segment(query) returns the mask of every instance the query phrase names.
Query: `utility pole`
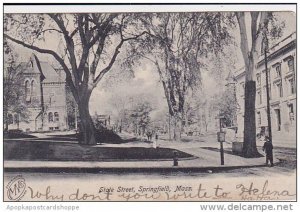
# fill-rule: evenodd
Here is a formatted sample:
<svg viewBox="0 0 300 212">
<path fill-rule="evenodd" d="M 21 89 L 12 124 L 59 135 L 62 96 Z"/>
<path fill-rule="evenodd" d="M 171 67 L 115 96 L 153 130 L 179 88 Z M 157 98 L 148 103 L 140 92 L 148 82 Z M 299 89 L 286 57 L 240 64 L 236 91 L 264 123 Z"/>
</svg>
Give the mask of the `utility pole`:
<svg viewBox="0 0 300 212">
<path fill-rule="evenodd" d="M 168 131 L 169 137 L 169 141 L 171 141 L 171 117 L 169 113 L 168 116 Z"/>
<path fill-rule="evenodd" d="M 267 35 L 265 32 L 264 35 L 263 41 L 265 45 L 264 46 L 264 59 L 265 65 L 266 77 L 266 86 L 267 104 L 267 113 L 268 129 L 269 139 L 272 144 L 272 136 L 271 121 L 270 108 L 270 104 L 269 83 L 268 66 L 267 56 L 268 50 L 268 40 Z"/>
</svg>

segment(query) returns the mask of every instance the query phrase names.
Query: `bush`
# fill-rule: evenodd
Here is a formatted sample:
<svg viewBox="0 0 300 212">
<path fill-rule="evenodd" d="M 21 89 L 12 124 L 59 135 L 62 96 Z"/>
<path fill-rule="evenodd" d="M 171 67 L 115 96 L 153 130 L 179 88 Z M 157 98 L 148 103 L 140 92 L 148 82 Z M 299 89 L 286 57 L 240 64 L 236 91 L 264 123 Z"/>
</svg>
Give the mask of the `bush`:
<svg viewBox="0 0 300 212">
<path fill-rule="evenodd" d="M 96 137 L 97 143 L 107 143 L 118 144 L 123 143 L 123 141 L 119 135 L 117 135 L 114 131 L 107 129 L 103 127 L 100 129 L 96 129 Z M 83 139 L 83 133 L 79 133 L 78 136 L 79 139 Z"/>
<path fill-rule="evenodd" d="M 12 129 L 8 130 L 8 133 L 15 134 L 21 134 L 24 132 L 22 130 L 18 129 Z"/>
</svg>

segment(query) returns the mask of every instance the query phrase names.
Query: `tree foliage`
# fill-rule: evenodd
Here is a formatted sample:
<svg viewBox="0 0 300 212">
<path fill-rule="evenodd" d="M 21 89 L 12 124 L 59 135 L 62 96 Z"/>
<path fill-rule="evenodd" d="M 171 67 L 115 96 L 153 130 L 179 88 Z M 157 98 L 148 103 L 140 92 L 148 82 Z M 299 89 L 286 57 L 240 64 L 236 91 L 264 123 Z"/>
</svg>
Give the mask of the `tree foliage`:
<svg viewBox="0 0 300 212">
<path fill-rule="evenodd" d="M 18 116 L 18 120 L 15 121 L 19 122 L 22 121 L 26 121 L 29 115 L 29 112 L 25 103 L 24 98 L 25 96 L 23 87 L 20 85 L 23 85 L 23 80 L 22 76 L 20 72 L 20 67 L 21 65 L 18 60 L 18 54 L 10 47 L 6 41 L 4 41 L 4 60 L 5 62 L 4 67 L 3 90 L 3 108 L 4 116 L 5 130 L 7 130 L 10 121 L 8 116 L 14 114 Z"/>
<path fill-rule="evenodd" d="M 143 14 L 138 17 L 143 24 L 148 36 L 131 46 L 131 56 L 127 57 L 133 61 L 140 59 L 150 61 L 152 63 L 159 74 L 169 109 L 169 113 L 176 123 L 184 121 L 184 110 L 186 102 L 186 96 L 191 90 L 201 87 L 201 69 L 203 65 L 202 59 L 207 56 L 208 52 L 219 52 L 230 38 L 228 27 L 232 24 L 226 20 L 232 20 L 225 18 L 228 14 L 218 13 L 156 13 L 152 14 Z"/>
</svg>

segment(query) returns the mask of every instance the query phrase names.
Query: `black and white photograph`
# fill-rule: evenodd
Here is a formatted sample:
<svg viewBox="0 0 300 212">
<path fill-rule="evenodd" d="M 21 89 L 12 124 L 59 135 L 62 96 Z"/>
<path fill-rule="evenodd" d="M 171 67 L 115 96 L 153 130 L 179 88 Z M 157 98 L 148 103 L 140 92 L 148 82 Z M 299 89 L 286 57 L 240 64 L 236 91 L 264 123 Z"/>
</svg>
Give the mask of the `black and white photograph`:
<svg viewBox="0 0 300 212">
<path fill-rule="evenodd" d="M 273 201 L 296 201 L 296 186 L 297 148 L 296 137 L 297 107 L 296 4 L 284 4 L 184 5 L 70 5 L 4 5 L 3 24 L 3 180 L 3 202 L 67 201 Z"/>
</svg>

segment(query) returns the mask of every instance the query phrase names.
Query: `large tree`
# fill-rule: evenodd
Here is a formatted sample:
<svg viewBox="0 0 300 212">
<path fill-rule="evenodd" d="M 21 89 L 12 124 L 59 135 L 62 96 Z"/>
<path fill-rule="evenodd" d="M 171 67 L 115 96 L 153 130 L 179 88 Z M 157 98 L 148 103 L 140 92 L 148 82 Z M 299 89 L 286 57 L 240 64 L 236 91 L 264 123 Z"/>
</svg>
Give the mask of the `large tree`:
<svg viewBox="0 0 300 212">
<path fill-rule="evenodd" d="M 81 127 L 84 139 L 79 143 L 92 145 L 97 143 L 95 136 L 95 128 L 89 112 L 89 102 L 92 92 L 107 72 L 111 70 L 121 50 L 121 48 L 127 41 L 137 39 L 145 33 L 136 34 L 139 33 L 135 29 L 135 20 L 131 18 L 131 14 L 104 13 L 90 14 L 80 13 L 82 14 L 58 14 L 53 13 L 49 14 L 5 14 L 4 21 L 4 38 L 32 50 L 45 54 L 52 55 L 64 71 L 66 75 L 66 82 L 71 91 L 78 106 L 78 110 L 81 122 Z M 48 46 L 56 46 L 58 42 L 64 51 L 58 51 Z M 62 54 L 57 53 L 62 52 Z"/>
<path fill-rule="evenodd" d="M 190 91 L 201 86 L 201 67 L 203 64 L 202 58 L 209 52 L 217 52 L 221 50 L 222 46 L 229 38 L 228 29 L 229 23 L 225 24 L 226 20 L 225 15 L 221 13 L 155 13 L 151 15 L 146 14 L 139 17 L 142 22 L 147 33 L 148 37 L 135 45 L 132 51 L 134 55 L 152 62 L 153 66 L 158 72 L 164 91 L 173 127 L 173 138 L 178 139 L 186 121 L 185 113 L 186 97 Z"/>
<path fill-rule="evenodd" d="M 281 30 L 278 24 L 275 20 L 272 12 L 264 12 L 252 11 L 254 12 L 236 12 L 235 15 L 237 19 L 239 27 L 240 35 L 240 48 L 243 56 L 245 68 L 245 94 L 244 127 L 244 132 L 243 153 L 245 157 L 256 157 L 261 155 L 257 152 L 256 141 L 256 132 L 255 109 L 256 92 L 255 71 L 256 70 L 255 66 L 258 61 L 259 56 L 261 51 L 264 32 L 266 29 L 270 28 L 270 31 L 273 36 L 278 37 L 281 31 Z M 248 17 L 246 14 L 248 13 Z"/>
</svg>

